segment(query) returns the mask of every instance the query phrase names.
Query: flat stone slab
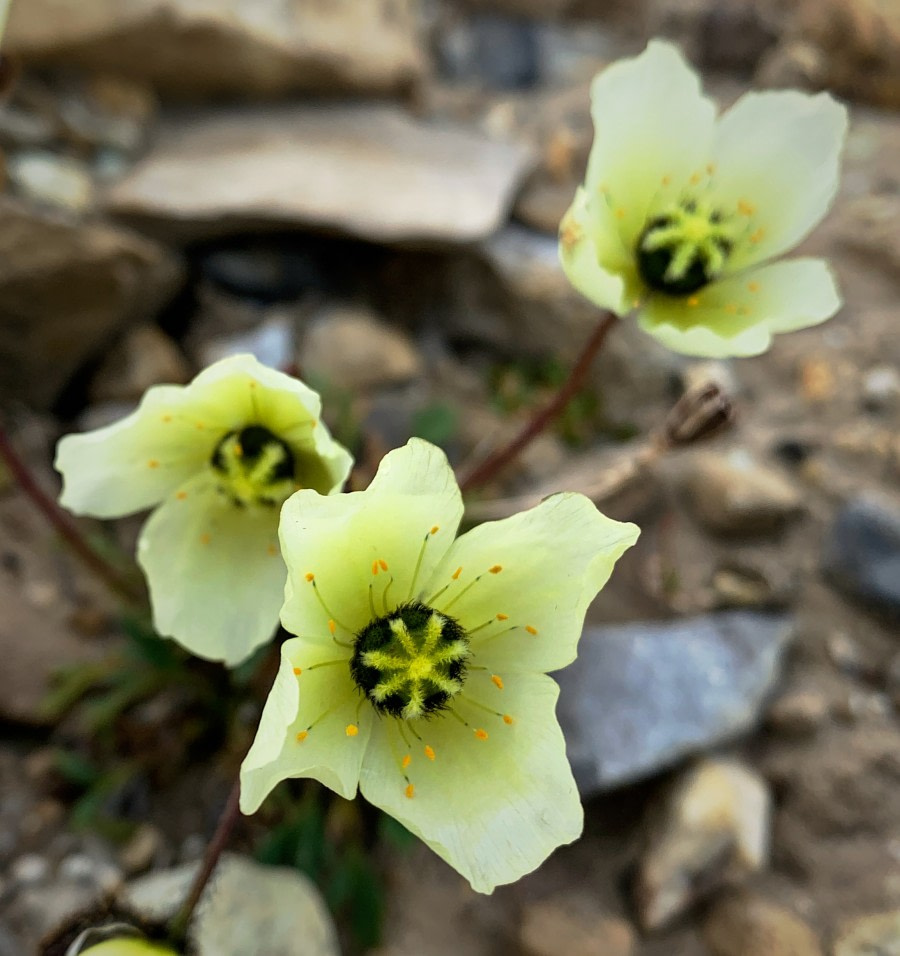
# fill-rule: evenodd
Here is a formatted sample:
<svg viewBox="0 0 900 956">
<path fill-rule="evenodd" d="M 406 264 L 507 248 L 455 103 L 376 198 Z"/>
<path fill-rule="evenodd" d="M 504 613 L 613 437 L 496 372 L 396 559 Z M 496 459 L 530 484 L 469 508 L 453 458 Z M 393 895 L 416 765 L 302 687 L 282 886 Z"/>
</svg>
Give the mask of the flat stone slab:
<svg viewBox="0 0 900 956">
<path fill-rule="evenodd" d="M 470 129 L 418 120 L 399 108 L 387 105 L 290 106 L 224 109 L 202 117 L 180 116 L 163 120 L 156 146 L 127 176 L 112 187 L 106 197 L 107 209 L 169 239 L 201 238 L 245 228 L 301 226 L 328 229 L 375 241 L 412 241 L 471 242 L 493 233 L 506 218 L 519 182 L 535 163 L 532 151 L 526 146 L 496 141 Z"/>
<path fill-rule="evenodd" d="M 674 621 L 640 623 L 584 630 L 577 661 L 555 676 L 562 688 L 558 711 L 575 777 L 585 797 L 645 778 L 672 765 L 687 755 L 714 747 L 754 727 L 762 705 L 778 676 L 781 657 L 792 632 L 785 616 L 744 611 L 730 611 Z"/>
</svg>

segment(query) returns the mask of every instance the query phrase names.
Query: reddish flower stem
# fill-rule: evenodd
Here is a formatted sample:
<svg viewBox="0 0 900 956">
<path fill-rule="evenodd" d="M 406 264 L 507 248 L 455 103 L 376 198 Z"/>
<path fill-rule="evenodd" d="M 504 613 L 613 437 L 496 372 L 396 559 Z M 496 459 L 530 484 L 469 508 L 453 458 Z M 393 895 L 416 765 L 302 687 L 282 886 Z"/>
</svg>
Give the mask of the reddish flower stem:
<svg viewBox="0 0 900 956">
<path fill-rule="evenodd" d="M 131 604 L 141 603 L 143 594 L 88 544 L 80 530 L 65 511 L 39 486 L 28 468 L 15 450 L 5 430 L 0 425 L 0 457 L 11 473 L 18 485 L 83 563 L 113 590 Z"/>
<path fill-rule="evenodd" d="M 608 333 L 618 319 L 614 313 L 606 312 L 601 316 L 593 333 L 586 343 L 567 379 L 547 405 L 534 415 L 506 445 L 496 450 L 473 469 L 463 475 L 460 481 L 461 490 L 466 491 L 483 484 L 494 477 L 508 464 L 517 457 L 528 444 L 560 415 L 568 403 L 581 387 L 594 359 L 601 349 Z"/>
<path fill-rule="evenodd" d="M 221 814 L 214 834 L 206 848 L 201 866 L 195 876 L 186 900 L 170 921 L 168 933 L 170 941 L 179 946 L 184 943 L 189 924 L 195 910 L 228 842 L 239 816 L 240 779 L 234 783 Z"/>
</svg>

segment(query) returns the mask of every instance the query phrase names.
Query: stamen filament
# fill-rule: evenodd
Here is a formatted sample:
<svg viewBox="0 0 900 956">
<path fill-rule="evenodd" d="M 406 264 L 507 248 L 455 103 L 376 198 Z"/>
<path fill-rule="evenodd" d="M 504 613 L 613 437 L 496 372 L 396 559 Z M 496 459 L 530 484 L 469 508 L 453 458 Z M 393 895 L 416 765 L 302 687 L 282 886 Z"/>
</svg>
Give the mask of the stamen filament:
<svg viewBox="0 0 900 956">
<path fill-rule="evenodd" d="M 320 604 L 328 615 L 329 619 L 329 629 L 332 621 L 352 636 L 355 632 L 345 624 L 341 622 L 339 618 L 331 611 L 320 594 L 317 583 L 314 577 L 308 574 L 307 579 L 312 586 L 315 594 Z"/>
</svg>

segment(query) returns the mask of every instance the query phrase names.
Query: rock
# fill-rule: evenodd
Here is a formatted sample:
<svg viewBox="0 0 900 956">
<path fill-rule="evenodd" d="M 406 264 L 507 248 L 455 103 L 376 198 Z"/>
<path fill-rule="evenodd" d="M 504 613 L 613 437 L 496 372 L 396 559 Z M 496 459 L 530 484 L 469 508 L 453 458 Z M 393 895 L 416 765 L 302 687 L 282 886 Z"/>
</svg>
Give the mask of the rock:
<svg viewBox="0 0 900 956">
<path fill-rule="evenodd" d="M 257 238 L 251 241 L 231 241 L 210 249 L 201 256 L 200 265 L 202 275 L 213 288 L 229 295 L 251 300 L 262 305 L 285 302 L 293 302 L 312 292 L 321 292 L 330 290 L 314 249 L 298 244 L 290 244 L 282 238 L 274 241 Z"/>
<path fill-rule="evenodd" d="M 311 881 L 296 869 L 263 866 L 233 854 L 225 854 L 215 875 L 204 892 L 192 925 L 191 936 L 196 946 L 197 956 L 246 956 L 251 953 L 264 953 L 268 956 L 295 956 L 299 939 L 305 956 L 339 956 L 337 936 L 323 899 Z M 171 915 L 183 900 L 198 864 L 188 864 L 178 868 L 151 873 L 127 885 L 122 895 L 123 901 L 147 917 L 164 919 Z"/>
<path fill-rule="evenodd" d="M 81 364 L 100 350 L 114 334 L 129 323 L 155 313 L 176 290 L 181 280 L 181 268 L 174 256 L 155 243 L 122 229 L 99 223 L 76 224 L 53 213 L 35 210 L 7 197 L 0 197 L 0 213 L 4 222 L 0 250 L 0 394 L 23 399 L 39 407 L 48 407 Z"/>
<path fill-rule="evenodd" d="M 568 754 L 582 794 L 588 796 L 652 775 L 692 753 L 707 749 L 744 733 L 756 724 L 763 701 L 777 678 L 782 653 L 791 635 L 787 617 L 746 611 L 730 611 L 670 622 L 650 622 L 585 629 L 576 661 L 556 676 L 561 687 L 559 717 L 566 737 Z"/>
<path fill-rule="evenodd" d="M 893 365 L 878 365 L 869 369 L 864 376 L 862 386 L 862 396 L 864 405 L 868 410 L 880 412 L 890 410 L 900 406 L 900 373 Z"/>
<path fill-rule="evenodd" d="M 808 925 L 786 907 L 745 891 L 730 892 L 715 903 L 705 920 L 703 928 L 704 938 L 714 956 L 824 956 L 822 948 L 816 935 Z"/>
<path fill-rule="evenodd" d="M 767 721 L 773 730 L 785 736 L 795 738 L 806 738 L 814 735 L 828 717 L 829 710 L 828 701 L 819 693 L 813 690 L 794 690 L 787 693 L 776 700 L 771 707 L 767 716 Z"/>
<path fill-rule="evenodd" d="M 833 946 L 833 956 L 900 956 L 900 909 L 892 911 L 859 917 L 844 922 L 838 930 Z"/>
<path fill-rule="evenodd" d="M 19 887 L 42 884 L 46 881 L 50 873 L 50 866 L 46 858 L 34 853 L 30 853 L 20 857 L 13 862 L 9 871 L 9 875 L 13 883 Z"/>
<path fill-rule="evenodd" d="M 719 453 L 702 451 L 688 457 L 681 477 L 687 503 L 695 517 L 709 530 L 716 533 L 737 535 L 762 534 L 777 531 L 802 511 L 802 499 L 798 488 L 779 472 L 757 463 L 743 449 L 736 449 L 724 456 Z"/>
<path fill-rule="evenodd" d="M 201 238 L 249 227 L 324 227 L 374 241 L 429 240 L 465 242 L 481 239 L 494 231 L 505 218 L 517 185 L 532 163 L 527 147 L 493 140 L 469 130 L 439 122 L 426 123 L 393 106 L 332 105 L 327 109 L 311 106 L 233 108 L 198 117 L 170 118 L 161 125 L 155 148 L 107 196 L 108 209 L 167 236 Z"/>
<path fill-rule="evenodd" d="M 63 88 L 56 104 L 62 135 L 74 147 L 99 149 L 108 148 L 126 155 L 133 155 L 144 146 L 150 127 L 156 116 L 158 104 L 152 89 L 143 83 L 128 80 L 120 76 L 100 75 L 86 77 L 80 85 L 69 82 Z"/>
<path fill-rule="evenodd" d="M 780 45 L 773 50 L 760 65 L 759 80 L 773 86 L 795 85 L 798 80 L 805 80 L 810 87 L 831 89 L 846 96 L 889 108 L 900 107 L 900 7 L 891 0 L 803 0 L 793 7 L 791 20 Z"/>
<path fill-rule="evenodd" d="M 561 953 L 571 956 L 632 956 L 635 950 L 635 934 L 631 926 L 624 919 L 595 911 L 595 905 L 587 903 L 578 906 L 580 901 L 568 897 L 555 900 L 545 900 L 528 905 L 523 914 L 519 931 L 519 944 L 522 956 L 557 956 Z"/>
<path fill-rule="evenodd" d="M 20 195 L 35 203 L 56 206 L 74 213 L 86 212 L 93 205 L 94 195 L 93 181 L 89 171 L 81 162 L 47 151 L 20 151 L 6 160 L 7 173 L 10 181 Z"/>
<path fill-rule="evenodd" d="M 408 337 L 365 309 L 335 306 L 328 309 L 311 320 L 305 332 L 299 353 L 299 365 L 303 374 L 317 381 L 322 380 L 332 385 L 358 392 L 406 383 L 420 376 L 424 369 L 421 357 Z"/>
<path fill-rule="evenodd" d="M 225 357 L 245 353 L 252 354 L 262 363 L 272 368 L 287 370 L 293 368 L 296 352 L 296 316 L 276 305 L 262 314 L 266 316 L 254 327 L 246 331 L 237 331 L 208 336 L 196 334 L 190 337 L 194 341 L 192 352 L 199 367 L 205 367 Z"/>
<path fill-rule="evenodd" d="M 900 510 L 889 500 L 870 495 L 863 495 L 849 501 L 841 510 L 831 528 L 824 546 L 823 569 L 830 582 L 866 608 L 881 613 L 894 620 L 900 619 Z"/>
<path fill-rule="evenodd" d="M 133 875 L 140 873 L 150 868 L 165 852 L 165 839 L 161 831 L 151 824 L 143 823 L 137 829 L 132 836 L 119 852 L 119 861 L 126 874 Z"/>
<path fill-rule="evenodd" d="M 90 386 L 90 395 L 93 402 L 126 402 L 139 400 L 147 389 L 154 385 L 167 383 L 184 384 L 192 378 L 192 368 L 176 344 L 157 327 L 149 324 L 143 324 L 128 331 L 123 339 L 107 353 Z"/>
<path fill-rule="evenodd" d="M 370 95 L 402 89 L 418 80 L 424 63 L 417 39 L 416 6 L 408 0 L 369 0 L 364 5 L 352 0 L 331 0 L 324 4 L 290 0 L 130 0 L 126 5 L 114 0 L 83 0 L 76 4 L 61 4 L 55 0 L 32 0 L 27 4 L 18 4 L 10 17 L 5 39 L 9 51 L 21 55 L 28 64 L 74 67 L 146 81 L 161 91 L 183 97 L 238 96 L 270 96 L 297 90 L 333 93 L 337 90 L 351 90 Z"/>
<path fill-rule="evenodd" d="M 650 808 L 645 849 L 638 862 L 634 887 L 635 905 L 644 930 L 658 930 L 671 922 L 695 902 L 726 883 L 738 881 L 763 868 L 768 861 L 771 800 L 766 784 L 754 771 L 733 760 L 708 760 L 695 765 L 679 777 L 659 804 Z"/>
<path fill-rule="evenodd" d="M 663 36 L 676 41 L 694 63 L 713 69 L 751 73 L 761 57 L 776 41 L 784 14 L 776 0 L 663 0 L 648 0 L 644 5 L 644 32 L 649 37 Z"/>
</svg>

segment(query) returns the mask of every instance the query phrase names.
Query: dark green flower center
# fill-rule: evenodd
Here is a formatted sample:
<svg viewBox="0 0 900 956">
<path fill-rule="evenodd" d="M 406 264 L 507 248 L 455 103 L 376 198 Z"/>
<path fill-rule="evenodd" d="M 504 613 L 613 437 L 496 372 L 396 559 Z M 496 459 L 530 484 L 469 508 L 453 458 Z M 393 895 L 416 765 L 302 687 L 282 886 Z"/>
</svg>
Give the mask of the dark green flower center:
<svg viewBox="0 0 900 956">
<path fill-rule="evenodd" d="M 638 239 L 636 252 L 638 269 L 643 280 L 650 288 L 674 296 L 688 296 L 721 276 L 734 245 L 736 234 L 734 223 L 724 217 L 720 211 L 703 201 L 687 200 L 672 207 L 648 221 Z"/>
<path fill-rule="evenodd" d="M 400 606 L 391 612 L 370 622 L 356 636 L 350 668 L 353 679 L 378 712 L 402 719 L 425 717 L 444 709 L 464 684 L 470 644 L 465 631 L 456 620 L 419 602 L 412 602 Z"/>
<path fill-rule="evenodd" d="M 252 425 L 229 433 L 223 437 L 213 452 L 210 462 L 221 491 L 240 507 L 256 504 L 272 507 L 280 506 L 295 489 L 295 458 L 289 446 L 266 428 L 258 425 Z"/>
</svg>

